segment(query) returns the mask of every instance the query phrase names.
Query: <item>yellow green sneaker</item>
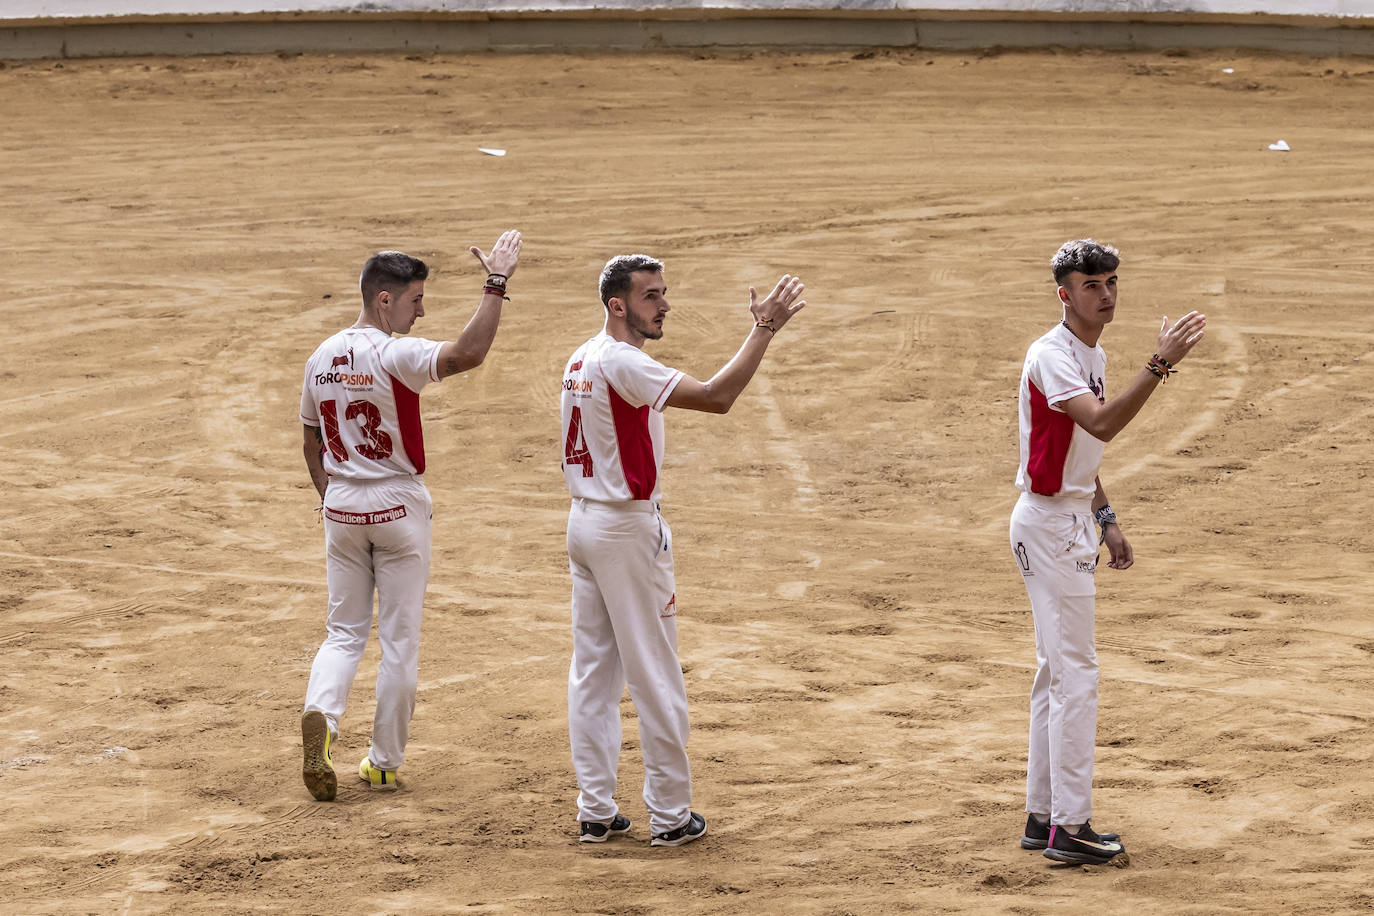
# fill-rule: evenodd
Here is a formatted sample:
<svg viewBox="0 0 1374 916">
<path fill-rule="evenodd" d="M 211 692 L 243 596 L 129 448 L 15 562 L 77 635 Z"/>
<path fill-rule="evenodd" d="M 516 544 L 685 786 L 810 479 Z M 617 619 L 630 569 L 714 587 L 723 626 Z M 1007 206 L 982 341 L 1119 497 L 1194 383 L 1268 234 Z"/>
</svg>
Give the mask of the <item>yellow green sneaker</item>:
<svg viewBox="0 0 1374 916">
<path fill-rule="evenodd" d="M 374 766 L 368 757 L 364 757 L 359 765 L 359 777 L 369 784 L 370 788 L 380 790 L 394 790 L 398 787 L 397 780 L 397 771 L 393 770 L 389 771 Z"/>
<path fill-rule="evenodd" d="M 301 723 L 303 754 L 303 781 L 315 800 L 330 801 L 336 799 L 337 781 L 330 752 L 333 736 L 323 713 L 317 710 L 310 710 L 302 716 Z"/>
</svg>

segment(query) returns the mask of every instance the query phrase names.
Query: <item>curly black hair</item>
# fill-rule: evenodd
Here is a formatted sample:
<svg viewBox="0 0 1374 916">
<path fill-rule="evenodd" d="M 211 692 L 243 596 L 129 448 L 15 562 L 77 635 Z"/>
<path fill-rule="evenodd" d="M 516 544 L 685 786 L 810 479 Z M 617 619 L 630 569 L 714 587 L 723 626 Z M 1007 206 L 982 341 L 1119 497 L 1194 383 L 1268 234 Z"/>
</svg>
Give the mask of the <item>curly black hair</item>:
<svg viewBox="0 0 1374 916">
<path fill-rule="evenodd" d="M 1052 258 L 1051 267 L 1056 284 L 1061 284 L 1070 273 L 1075 271 L 1089 275 L 1109 273 L 1116 270 L 1120 262 L 1119 251 L 1111 245 L 1099 243 L 1091 239 L 1080 239 L 1064 243 Z"/>
</svg>

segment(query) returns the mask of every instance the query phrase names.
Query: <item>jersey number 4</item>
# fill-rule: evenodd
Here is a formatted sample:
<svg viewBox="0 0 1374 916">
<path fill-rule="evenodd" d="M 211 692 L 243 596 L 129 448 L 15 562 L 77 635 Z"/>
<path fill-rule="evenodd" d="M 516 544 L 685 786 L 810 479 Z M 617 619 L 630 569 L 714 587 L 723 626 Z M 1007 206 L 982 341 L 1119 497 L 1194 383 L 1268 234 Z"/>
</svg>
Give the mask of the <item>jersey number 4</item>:
<svg viewBox="0 0 1374 916">
<path fill-rule="evenodd" d="M 355 446 L 362 457 L 372 460 L 381 460 L 389 457 L 393 451 L 392 439 L 381 427 L 382 419 L 379 409 L 368 400 L 350 401 L 344 412 L 344 418 L 348 420 L 363 419 L 361 430 L 368 441 Z M 320 402 L 320 415 L 329 452 L 336 461 L 343 462 L 349 460 L 349 454 L 340 434 L 335 401 L 331 399 Z"/>
<path fill-rule="evenodd" d="M 592 457 L 582 433 L 582 422 L 581 411 L 578 406 L 573 406 L 566 440 L 564 461 L 566 465 L 580 465 L 582 469 L 583 478 L 594 476 L 594 467 Z"/>
</svg>

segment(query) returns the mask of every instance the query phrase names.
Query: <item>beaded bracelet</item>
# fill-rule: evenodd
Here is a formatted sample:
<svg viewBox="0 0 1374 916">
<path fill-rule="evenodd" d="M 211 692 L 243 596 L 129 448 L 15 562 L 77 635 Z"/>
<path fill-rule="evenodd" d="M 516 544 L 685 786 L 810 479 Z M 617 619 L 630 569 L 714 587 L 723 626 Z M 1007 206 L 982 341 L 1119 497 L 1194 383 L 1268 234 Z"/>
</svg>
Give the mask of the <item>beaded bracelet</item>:
<svg viewBox="0 0 1374 916">
<path fill-rule="evenodd" d="M 1172 364 L 1164 360 L 1156 353 L 1150 359 L 1145 366 L 1148 370 L 1162 381 L 1167 382 L 1167 376 L 1174 373 L 1178 370 L 1173 369 Z"/>
</svg>

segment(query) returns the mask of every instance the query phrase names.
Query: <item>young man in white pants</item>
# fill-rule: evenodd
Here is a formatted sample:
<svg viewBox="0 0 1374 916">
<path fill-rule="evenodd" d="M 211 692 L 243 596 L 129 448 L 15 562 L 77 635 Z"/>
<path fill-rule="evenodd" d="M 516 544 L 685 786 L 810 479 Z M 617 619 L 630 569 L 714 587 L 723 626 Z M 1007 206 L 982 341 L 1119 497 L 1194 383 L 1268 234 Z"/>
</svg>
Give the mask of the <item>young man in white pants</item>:
<svg viewBox="0 0 1374 916">
<path fill-rule="evenodd" d="M 1063 312 L 1062 321 L 1028 348 L 1022 374 L 1019 399 L 1020 463 L 1015 484 L 1022 492 L 1010 519 L 1010 544 L 1032 604 L 1038 665 L 1031 693 L 1027 793 L 1028 820 L 1020 845 L 1061 862 L 1103 864 L 1124 850 L 1116 834 L 1096 834 L 1089 825 L 1097 711 L 1098 669 L 1094 641 L 1095 581 L 1099 541 L 1093 532 L 1094 519 L 1101 525 L 1112 568 L 1123 570 L 1133 565 L 1133 553 L 1120 528 L 1097 474 L 1106 443 L 1122 430 L 1203 335 L 1206 318 L 1194 310 L 1171 326 L 1163 320 L 1156 352 L 1117 398 L 1105 399 L 1105 354 L 1097 341 L 1115 313 L 1119 256 L 1115 248 L 1086 239 L 1064 243 L 1051 262 Z"/>
<path fill-rule="evenodd" d="M 333 800 L 338 786 L 331 751 L 370 629 L 375 591 L 382 657 L 377 676 L 376 706 L 370 750 L 359 765 L 359 777 L 376 789 L 395 789 L 415 702 L 422 603 L 430 564 L 432 504 L 424 482 L 425 456 L 418 404 L 419 391 L 428 383 L 472 368 L 483 362 L 497 332 L 508 277 L 515 271 L 521 245 L 519 232 L 504 232 L 488 256 L 470 248 L 489 275 L 476 312 L 455 341 L 442 342 L 403 336 L 424 313 L 423 296 L 428 269 L 424 262 L 397 251 L 382 251 L 368 260 L 360 278 L 363 307 L 354 325 L 328 338 L 307 361 L 300 408 L 305 462 L 322 502 L 329 597 L 327 637 L 313 661 L 302 720 L 303 780 L 315 799 Z"/>
<path fill-rule="evenodd" d="M 659 474 L 664 450 L 663 411 L 667 406 L 725 414 L 753 376 L 772 338 L 803 305 L 801 281 L 785 274 L 763 301 L 749 288 L 753 325 L 740 351 L 706 383 L 658 363 L 643 351 L 644 342 L 661 338 L 669 307 L 662 263 L 645 255 L 621 255 L 606 263 L 599 282 L 605 314 L 604 330 L 575 350 L 564 371 L 561 407 L 564 475 L 572 498 L 567 534 L 572 586 L 573 655 L 569 675 L 569 722 L 573 762 L 579 786 L 578 811 L 582 842 L 600 842 L 631 829 L 613 797 L 622 736 L 619 701 L 627 683 L 636 708 L 645 773 L 644 800 L 650 816 L 651 846 L 679 846 L 706 833 L 706 819 L 691 810 L 687 700 L 677 649 L 677 613 L 671 531 L 660 514 Z"/>
</svg>

